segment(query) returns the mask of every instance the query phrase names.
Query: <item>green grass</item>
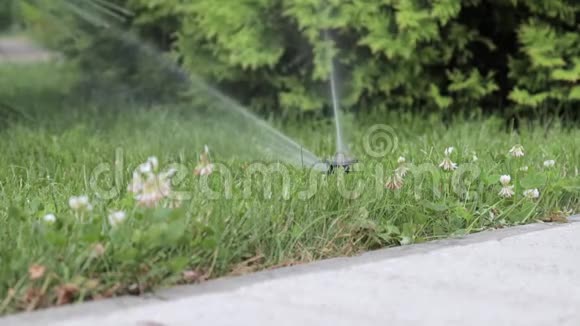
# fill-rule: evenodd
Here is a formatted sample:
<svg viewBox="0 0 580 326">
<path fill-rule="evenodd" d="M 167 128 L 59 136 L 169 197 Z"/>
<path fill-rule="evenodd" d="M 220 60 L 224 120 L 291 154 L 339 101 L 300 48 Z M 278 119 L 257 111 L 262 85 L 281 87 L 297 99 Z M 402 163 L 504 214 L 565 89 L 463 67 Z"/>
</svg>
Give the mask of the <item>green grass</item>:
<svg viewBox="0 0 580 326">
<path fill-rule="evenodd" d="M 0 99 L 18 112 L 5 114 L 0 137 L 0 314 L 80 300 L 147 291 L 160 287 L 344 255 L 395 245 L 421 242 L 461 234 L 543 220 L 555 220 L 579 210 L 580 130 L 555 126 L 548 130 L 532 123 L 516 132 L 507 132 L 503 123 L 495 118 L 456 121 L 445 127 L 434 117 L 378 113 L 349 119 L 350 145 L 361 162 L 356 173 L 327 175 L 291 166 L 286 167 L 290 182 L 285 199 L 282 178 L 277 175 L 249 177 L 249 172 L 263 157 L 255 156 L 251 139 L 261 131 L 220 113 L 202 114 L 185 104 L 157 106 L 84 104 L 66 98 L 68 82 L 59 82 L 67 74 L 46 66 L 10 68 L 0 66 L 0 75 L 12 78 L 0 81 Z M 172 164 L 179 168 L 172 188 L 190 197 L 177 208 L 147 208 L 139 206 L 127 188 L 133 171 L 152 154 L 159 158 L 162 171 Z M 330 121 L 317 119 L 309 122 L 276 124 L 320 156 L 333 154 L 333 131 Z M 210 146 L 213 161 L 227 166 L 231 174 L 232 196 L 225 198 L 223 174 L 214 173 L 207 179 L 211 189 L 222 190 L 220 198 L 210 198 L 204 190 L 204 179 L 192 174 L 204 143 Z M 365 144 L 370 127 L 377 124 L 390 125 L 391 151 L 380 157 L 369 156 Z M 397 158 L 404 155 L 410 168 L 401 190 L 386 190 L 383 184 L 397 166 Z M 87 194 L 95 209 L 81 218 L 67 206 L 70 196 Z M 501 174 L 510 174 L 517 195 L 510 199 L 499 198 Z M 450 158 L 460 166 L 455 172 L 443 172 L 438 166 L 448 145 L 457 148 Z M 113 228 L 106 219 L 111 210 L 123 210 L 128 214 L 125 222 Z M 509 157 L 508 151 L 514 144 L 523 144 L 526 155 L 522 158 Z M 41 277 L 32 280 L 29 269 L 33 264 L 47 268 Z M 526 199 L 521 193 L 528 188 L 539 188 L 540 199 Z M 318 186 L 309 199 L 298 194 L 313 185 L 314 179 Z M 42 217 L 50 212 L 56 215 L 56 223 L 45 223 Z M 265 196 L 262 189 L 272 180 L 271 196 Z M 557 162 L 553 168 L 545 168 L 543 162 L 551 158 Z M 251 180 L 251 192 L 243 191 Z M 527 172 L 519 171 L 523 165 L 530 167 Z M 359 185 L 365 189 L 350 192 Z M 25 79 L 35 80 L 33 87 Z M 370 143 L 376 151 L 380 145 Z M 104 253 L 94 249 L 103 246 Z"/>
</svg>

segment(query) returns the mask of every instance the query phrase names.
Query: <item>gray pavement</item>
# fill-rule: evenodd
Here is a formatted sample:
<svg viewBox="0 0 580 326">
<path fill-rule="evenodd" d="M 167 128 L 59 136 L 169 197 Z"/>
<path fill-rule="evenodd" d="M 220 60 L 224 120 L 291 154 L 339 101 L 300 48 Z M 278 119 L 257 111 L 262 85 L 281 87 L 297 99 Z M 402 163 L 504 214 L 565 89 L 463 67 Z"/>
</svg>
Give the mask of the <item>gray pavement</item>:
<svg viewBox="0 0 580 326">
<path fill-rule="evenodd" d="M 432 325 L 448 326 L 453 325 L 508 325 L 512 326 L 555 325 L 580 326 L 580 219 L 574 217 L 569 224 L 537 224 L 480 233 L 462 238 L 376 251 L 356 257 L 333 259 L 316 263 L 207 282 L 200 285 L 178 287 L 140 298 L 126 297 L 0 318 L 0 325 L 136 325 L 149 326 L 172 325 Z"/>
<path fill-rule="evenodd" d="M 0 38 L 0 63 L 29 63 L 49 61 L 54 58 L 53 54 L 39 47 L 29 40 L 23 37 L 13 36 L 15 37 L 4 37 Z"/>
</svg>

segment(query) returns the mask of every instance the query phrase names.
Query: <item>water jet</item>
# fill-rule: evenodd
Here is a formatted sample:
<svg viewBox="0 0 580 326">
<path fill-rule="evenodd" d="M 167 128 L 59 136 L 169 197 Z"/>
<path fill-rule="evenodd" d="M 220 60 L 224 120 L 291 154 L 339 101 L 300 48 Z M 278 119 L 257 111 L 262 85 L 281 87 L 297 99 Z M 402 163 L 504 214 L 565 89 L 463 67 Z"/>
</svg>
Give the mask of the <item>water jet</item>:
<svg viewBox="0 0 580 326">
<path fill-rule="evenodd" d="M 331 174 L 338 169 L 342 169 L 347 173 L 352 172 L 353 165 L 359 161 L 348 154 L 349 152 L 347 144 L 344 135 L 341 122 L 341 115 L 337 85 L 337 76 L 334 59 L 332 57 L 329 62 L 330 66 L 330 89 L 335 127 L 336 137 L 336 153 L 331 159 L 322 161 L 328 166 L 327 173 Z M 332 40 L 327 30 L 324 35 L 327 40 Z"/>
</svg>

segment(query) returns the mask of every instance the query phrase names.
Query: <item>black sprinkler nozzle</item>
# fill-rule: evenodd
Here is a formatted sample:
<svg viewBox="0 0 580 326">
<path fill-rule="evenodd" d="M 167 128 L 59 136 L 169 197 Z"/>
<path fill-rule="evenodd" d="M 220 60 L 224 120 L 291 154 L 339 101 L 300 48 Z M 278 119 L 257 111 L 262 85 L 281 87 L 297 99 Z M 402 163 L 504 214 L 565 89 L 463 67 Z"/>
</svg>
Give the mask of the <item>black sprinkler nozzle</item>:
<svg viewBox="0 0 580 326">
<path fill-rule="evenodd" d="M 338 153 L 330 160 L 326 160 L 322 162 L 327 165 L 327 169 L 326 173 L 331 174 L 339 169 L 343 169 L 344 172 L 347 173 L 353 172 L 352 168 L 354 164 L 358 163 L 357 159 L 350 158 L 344 154 Z"/>
</svg>

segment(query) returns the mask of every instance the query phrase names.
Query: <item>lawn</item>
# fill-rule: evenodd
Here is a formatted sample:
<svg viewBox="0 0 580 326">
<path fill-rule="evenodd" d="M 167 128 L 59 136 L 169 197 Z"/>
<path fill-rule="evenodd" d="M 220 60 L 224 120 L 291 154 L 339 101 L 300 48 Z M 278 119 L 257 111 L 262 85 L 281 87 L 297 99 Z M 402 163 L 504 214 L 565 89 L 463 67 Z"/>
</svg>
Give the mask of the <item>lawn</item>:
<svg viewBox="0 0 580 326">
<path fill-rule="evenodd" d="M 0 129 L 0 314 L 122 294 L 137 294 L 170 285 L 196 282 L 227 275 L 236 275 L 332 257 L 350 255 L 378 248 L 423 242 L 468 233 L 538 221 L 564 222 L 567 215 L 580 211 L 580 129 L 567 129 L 554 122 L 548 129 L 538 122 L 522 123 L 517 131 L 509 129 L 503 121 L 495 117 L 459 118 L 444 126 L 437 115 L 421 116 L 408 113 L 372 112 L 345 120 L 352 152 L 359 160 L 354 172 L 328 174 L 295 165 L 270 163 L 268 149 L 279 150 L 286 145 L 258 124 L 226 111 L 201 110 L 188 103 L 162 104 L 88 102 L 73 98 L 69 90 L 75 75 L 56 65 L 0 67 Z M 319 118 L 274 119 L 271 123 L 321 157 L 334 155 L 334 133 L 331 120 Z M 143 198 L 143 190 L 128 191 L 140 168 L 143 178 L 154 177 L 166 188 L 159 198 Z M 210 149 L 202 168 L 214 164 L 210 175 L 198 175 L 205 144 Z"/>
</svg>

